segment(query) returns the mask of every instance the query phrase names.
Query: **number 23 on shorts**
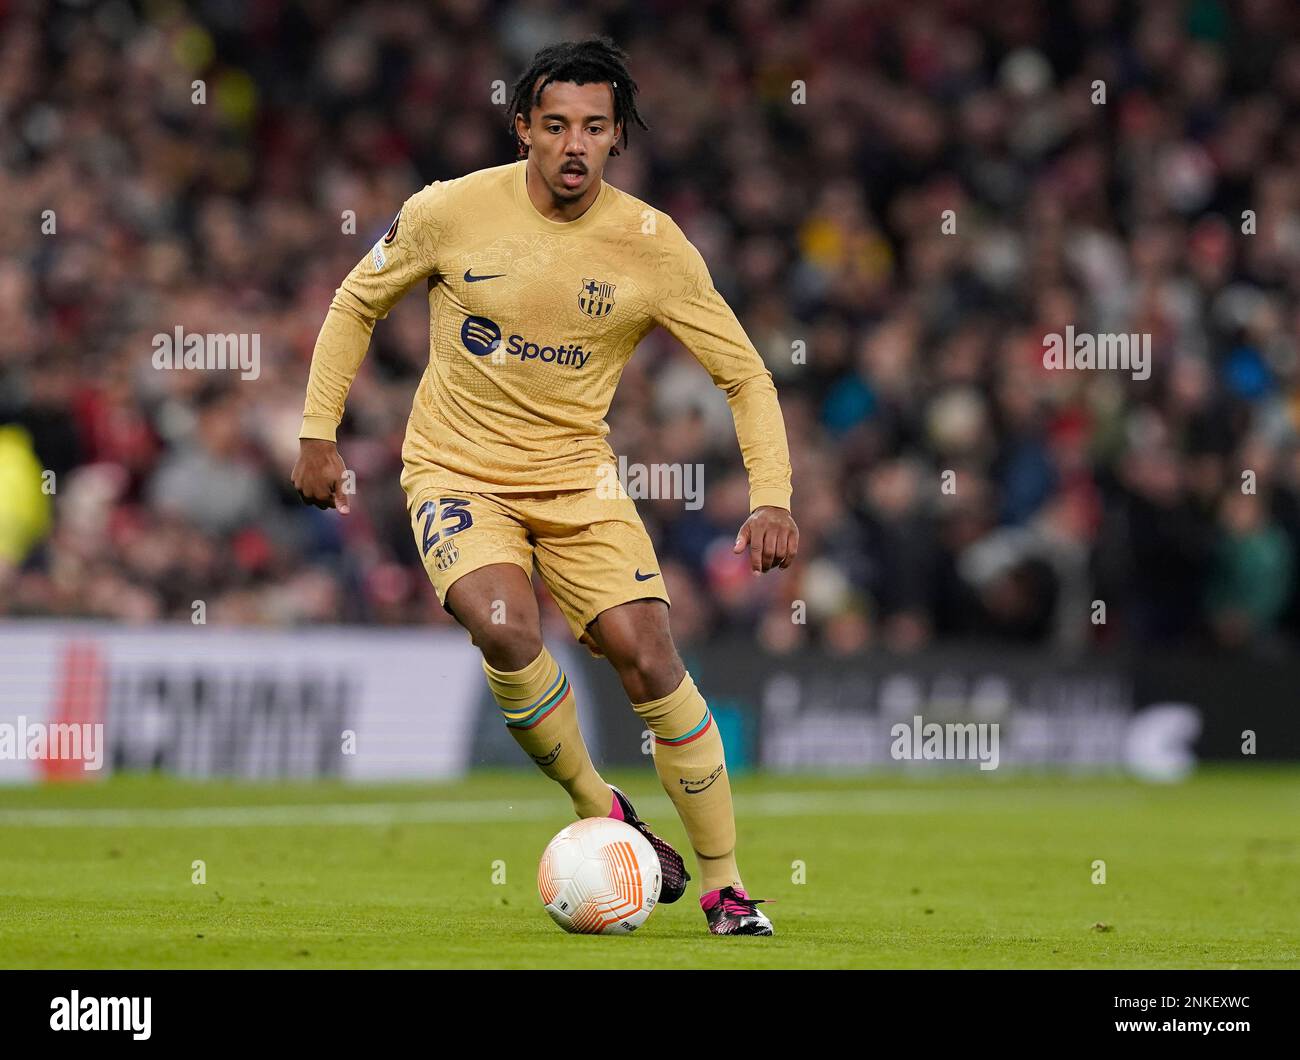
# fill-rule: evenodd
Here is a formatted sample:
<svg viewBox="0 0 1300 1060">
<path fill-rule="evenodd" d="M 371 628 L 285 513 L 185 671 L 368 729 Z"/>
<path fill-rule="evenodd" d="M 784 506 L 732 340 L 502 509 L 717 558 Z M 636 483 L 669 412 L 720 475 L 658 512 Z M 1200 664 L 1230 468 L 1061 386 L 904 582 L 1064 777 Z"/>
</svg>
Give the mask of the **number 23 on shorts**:
<svg viewBox="0 0 1300 1060">
<path fill-rule="evenodd" d="M 429 500 L 423 503 L 417 513 L 417 519 L 423 519 L 422 544 L 422 555 L 427 556 L 430 550 L 441 540 L 469 528 L 473 523 L 472 515 L 468 510 L 469 500 L 453 497 L 441 497 L 436 500 Z M 435 523 L 440 520 L 440 527 L 435 529 Z"/>
</svg>

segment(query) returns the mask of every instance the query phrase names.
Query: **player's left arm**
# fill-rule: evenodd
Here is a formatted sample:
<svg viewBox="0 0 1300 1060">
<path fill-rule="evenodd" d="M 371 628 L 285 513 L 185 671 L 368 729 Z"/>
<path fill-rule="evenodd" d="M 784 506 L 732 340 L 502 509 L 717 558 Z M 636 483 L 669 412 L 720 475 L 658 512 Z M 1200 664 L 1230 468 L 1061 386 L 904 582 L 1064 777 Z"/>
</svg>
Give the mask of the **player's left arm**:
<svg viewBox="0 0 1300 1060">
<path fill-rule="evenodd" d="M 659 214 L 664 254 L 657 270 L 658 289 L 653 311 L 656 320 L 688 348 L 727 397 L 750 486 L 750 516 L 739 530 L 733 552 L 749 551 L 751 566 L 755 573 L 789 567 L 798 552 L 799 532 L 791 512 L 791 468 L 784 424 L 772 376 L 727 303 L 716 290 L 703 258 L 668 215 Z"/>
</svg>

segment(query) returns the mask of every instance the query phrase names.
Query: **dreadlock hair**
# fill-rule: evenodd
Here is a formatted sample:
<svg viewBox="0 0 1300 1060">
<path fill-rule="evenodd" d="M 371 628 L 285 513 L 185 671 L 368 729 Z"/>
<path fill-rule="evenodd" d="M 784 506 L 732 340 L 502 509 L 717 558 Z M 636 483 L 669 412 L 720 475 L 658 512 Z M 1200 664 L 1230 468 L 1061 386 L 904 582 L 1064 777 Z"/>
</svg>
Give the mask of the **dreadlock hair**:
<svg viewBox="0 0 1300 1060">
<path fill-rule="evenodd" d="M 614 122 L 622 127 L 622 144 L 625 149 L 629 141 L 629 126 L 633 121 L 643 129 L 649 129 L 637 110 L 635 98 L 638 89 L 626 66 L 627 56 L 609 37 L 593 36 L 585 40 L 556 43 L 541 49 L 514 85 L 508 108 L 509 129 L 516 142 L 518 159 L 527 157 L 529 148 L 518 136 L 514 120 L 520 113 L 528 124 L 533 107 L 540 105 L 541 92 L 552 82 L 569 82 L 580 85 L 603 82 L 610 82 L 614 101 Z M 616 157 L 620 151 L 615 145 L 609 154 Z"/>
</svg>

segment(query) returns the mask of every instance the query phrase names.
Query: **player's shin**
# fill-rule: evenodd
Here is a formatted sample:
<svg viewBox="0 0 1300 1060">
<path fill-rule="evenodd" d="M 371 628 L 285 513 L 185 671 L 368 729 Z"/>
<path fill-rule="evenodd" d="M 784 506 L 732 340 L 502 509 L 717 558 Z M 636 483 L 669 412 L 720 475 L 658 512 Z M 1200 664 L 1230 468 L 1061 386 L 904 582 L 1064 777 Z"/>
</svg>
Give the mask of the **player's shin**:
<svg viewBox="0 0 1300 1060">
<path fill-rule="evenodd" d="M 576 705 L 567 677 L 544 646 L 538 657 L 522 670 L 510 672 L 495 670 L 485 660 L 483 664 L 489 685 L 509 730 L 517 742 L 547 776 L 561 784 L 571 797 L 578 818 L 608 816 L 611 810 L 612 792 L 594 768 L 578 725 Z"/>
<path fill-rule="evenodd" d="M 743 888 L 735 859 L 735 821 L 722 739 L 705 702 L 688 672 L 676 690 L 664 698 L 632 706 L 655 737 L 655 766 L 664 787 L 675 806 L 696 853 L 702 876 L 701 889 L 706 892 L 728 886 Z"/>
</svg>

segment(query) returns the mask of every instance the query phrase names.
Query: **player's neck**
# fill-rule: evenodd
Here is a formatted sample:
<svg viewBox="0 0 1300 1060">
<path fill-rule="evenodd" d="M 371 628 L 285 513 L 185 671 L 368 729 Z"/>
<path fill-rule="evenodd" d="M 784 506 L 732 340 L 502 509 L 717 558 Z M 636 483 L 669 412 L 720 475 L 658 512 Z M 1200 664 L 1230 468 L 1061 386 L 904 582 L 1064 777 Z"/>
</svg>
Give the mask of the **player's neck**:
<svg viewBox="0 0 1300 1060">
<path fill-rule="evenodd" d="M 530 201 L 534 207 L 545 219 L 562 223 L 578 220 L 593 205 L 601 190 L 602 180 L 596 180 L 580 199 L 569 202 L 557 200 L 530 160 L 526 165 L 526 190 Z"/>
</svg>

